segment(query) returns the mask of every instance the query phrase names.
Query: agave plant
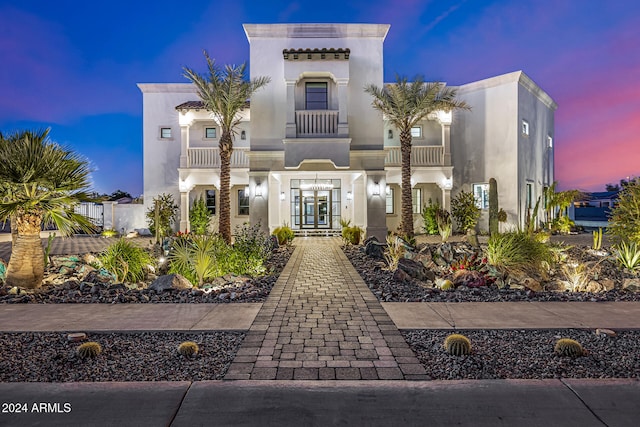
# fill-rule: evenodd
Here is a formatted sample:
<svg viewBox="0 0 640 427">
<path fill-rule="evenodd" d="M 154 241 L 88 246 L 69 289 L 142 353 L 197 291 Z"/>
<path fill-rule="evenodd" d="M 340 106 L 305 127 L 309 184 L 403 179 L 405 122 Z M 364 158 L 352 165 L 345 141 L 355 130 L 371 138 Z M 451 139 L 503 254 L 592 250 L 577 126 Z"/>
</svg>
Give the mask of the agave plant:
<svg viewBox="0 0 640 427">
<path fill-rule="evenodd" d="M 623 240 L 620 244 L 615 247 L 616 258 L 620 264 L 625 268 L 634 273 L 640 270 L 640 249 L 635 242 L 628 243 Z"/>
</svg>

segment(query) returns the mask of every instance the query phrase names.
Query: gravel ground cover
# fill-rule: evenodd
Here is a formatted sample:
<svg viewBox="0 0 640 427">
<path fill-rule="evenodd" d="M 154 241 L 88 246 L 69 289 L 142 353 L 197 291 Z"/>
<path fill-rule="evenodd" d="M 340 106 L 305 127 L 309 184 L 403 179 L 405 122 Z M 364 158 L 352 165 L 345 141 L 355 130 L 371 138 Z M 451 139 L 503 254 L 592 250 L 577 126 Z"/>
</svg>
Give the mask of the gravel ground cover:
<svg viewBox="0 0 640 427">
<path fill-rule="evenodd" d="M 343 246 L 344 252 L 354 267 L 367 285 L 380 301 L 385 302 L 490 302 L 515 301 L 640 301 L 640 292 L 632 292 L 617 288 L 609 291 L 596 293 L 584 292 L 534 291 L 526 289 L 514 289 L 504 288 L 500 289 L 494 285 L 471 288 L 461 286 L 453 290 L 443 291 L 429 283 L 423 283 L 417 280 L 396 280 L 393 273 L 386 269 L 386 265 L 383 261 L 368 256 L 362 251 L 361 246 Z M 610 276 L 621 276 L 619 270 L 610 272 Z"/>
<path fill-rule="evenodd" d="M 69 342 L 65 333 L 12 333 L 0 335 L 0 382 L 138 381 L 189 381 L 222 379 L 246 334 L 237 332 L 212 332 L 195 334 L 181 333 L 133 333 L 89 334 L 88 339 L 99 343 L 102 347 L 102 353 L 94 358 L 81 358 L 75 353 L 80 342 Z M 177 346 L 184 341 L 195 341 L 201 350 L 194 356 L 182 356 L 177 353 Z"/>
<path fill-rule="evenodd" d="M 445 337 L 453 332 L 442 330 L 409 330 L 401 331 L 432 379 L 448 380 L 465 379 L 496 379 L 591 378 L 640 378 L 640 331 L 617 331 L 617 336 L 598 335 L 590 330 L 563 329 L 561 330 L 489 330 L 457 331 L 470 339 L 472 346 L 472 353 L 467 356 L 451 356 L 442 348 Z M 553 351 L 555 343 L 559 338 L 570 338 L 578 341 L 589 352 L 586 356 L 574 358 L 556 356 Z"/>
</svg>

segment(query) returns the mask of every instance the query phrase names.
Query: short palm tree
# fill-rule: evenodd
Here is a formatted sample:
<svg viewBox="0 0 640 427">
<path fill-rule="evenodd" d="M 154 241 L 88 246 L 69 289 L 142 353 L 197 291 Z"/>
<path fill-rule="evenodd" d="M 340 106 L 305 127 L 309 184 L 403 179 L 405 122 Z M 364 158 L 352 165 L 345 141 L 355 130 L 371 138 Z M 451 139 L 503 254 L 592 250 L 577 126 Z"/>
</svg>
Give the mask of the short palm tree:
<svg viewBox="0 0 640 427">
<path fill-rule="evenodd" d="M 260 77 L 247 81 L 245 77 L 246 63 L 239 66 L 226 65 L 223 70 L 215 65 L 215 61 L 204 51 L 208 69 L 208 74 L 202 75 L 187 67 L 184 67 L 184 75 L 196 86 L 198 95 L 203 102 L 205 107 L 221 127 L 222 133 L 219 143 L 219 150 L 221 163 L 220 170 L 220 198 L 219 231 L 226 244 L 231 244 L 230 203 L 230 161 L 233 150 L 233 142 L 240 119 L 239 113 L 247 106 L 247 102 L 253 93 L 270 82 L 270 77 Z"/>
<path fill-rule="evenodd" d="M 401 230 L 403 235 L 410 236 L 414 235 L 411 183 L 411 154 L 412 140 L 411 129 L 431 113 L 441 110 L 446 111 L 451 111 L 455 109 L 471 109 L 464 101 L 456 100 L 456 90 L 437 82 L 427 83 L 422 76 L 417 76 L 411 83 L 404 77 L 397 76 L 395 83 L 386 85 L 382 88 L 372 84 L 366 86 L 364 90 L 373 97 L 372 106 L 384 114 L 389 122 L 396 127 L 400 134 L 401 154 Z"/>
<path fill-rule="evenodd" d="M 8 285 L 26 288 L 36 288 L 41 286 L 44 273 L 44 254 L 40 238 L 40 234 L 43 224 L 54 224 L 62 235 L 67 235 L 79 230 L 91 231 L 94 227 L 87 218 L 74 212 L 73 207 L 80 201 L 89 199 L 85 190 L 89 187 L 90 166 L 81 156 L 54 143 L 49 140 L 49 129 L 34 131 L 21 131 L 5 136 L 0 134 L 0 182 L 2 182 L 2 197 L 0 201 L 0 220 L 5 221 L 10 218 L 16 234 L 7 271 L 6 281 Z"/>
</svg>

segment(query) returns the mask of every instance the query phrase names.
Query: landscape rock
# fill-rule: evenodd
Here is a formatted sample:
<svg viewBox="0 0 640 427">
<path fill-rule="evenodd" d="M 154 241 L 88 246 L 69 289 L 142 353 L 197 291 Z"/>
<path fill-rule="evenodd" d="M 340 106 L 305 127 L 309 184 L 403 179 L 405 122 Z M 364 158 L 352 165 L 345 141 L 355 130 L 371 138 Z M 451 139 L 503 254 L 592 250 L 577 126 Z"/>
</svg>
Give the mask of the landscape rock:
<svg viewBox="0 0 640 427">
<path fill-rule="evenodd" d="M 625 278 L 621 287 L 627 291 L 634 292 L 640 292 L 640 279 L 636 278 Z"/>
<path fill-rule="evenodd" d="M 374 258 L 380 259 L 384 259 L 384 252 L 387 246 L 386 243 L 381 243 L 376 240 L 370 240 L 365 247 L 365 254 Z"/>
<path fill-rule="evenodd" d="M 4 280 L 6 276 L 7 264 L 4 260 L 0 258 L 0 280 Z"/>
<path fill-rule="evenodd" d="M 191 283 L 183 276 L 178 274 L 172 274 L 168 275 L 164 275 L 159 277 L 149 285 L 148 289 L 153 290 L 159 293 L 170 290 L 178 290 L 191 289 L 192 287 Z"/>
<path fill-rule="evenodd" d="M 526 288 L 530 290 L 535 292 L 539 292 L 543 291 L 543 287 L 541 283 L 535 279 L 530 277 L 526 277 L 520 281 L 521 286 L 522 285 Z"/>
<path fill-rule="evenodd" d="M 603 328 L 599 328 L 595 330 L 596 335 L 597 335 L 605 337 L 614 337 L 616 336 L 616 332 L 610 329 Z"/>
<path fill-rule="evenodd" d="M 435 273 L 425 268 L 425 266 L 418 262 L 414 260 L 406 258 L 400 258 L 398 265 L 398 269 L 405 272 L 411 277 L 421 281 L 435 281 Z"/>
<path fill-rule="evenodd" d="M 615 289 L 615 284 L 614 280 L 608 278 L 604 278 L 599 280 L 599 283 L 603 286 L 605 291 L 610 291 L 614 289 Z"/>
<path fill-rule="evenodd" d="M 82 281 L 94 284 L 106 284 L 111 282 L 115 279 L 113 275 L 106 270 L 102 269 L 96 270 L 95 269 L 89 271 L 82 279 Z"/>
<path fill-rule="evenodd" d="M 447 263 L 447 264 L 451 264 L 452 261 L 453 263 L 454 257 L 452 247 L 450 243 L 441 243 L 438 247 L 436 251 L 436 253 L 440 259 L 441 259 Z"/>
</svg>

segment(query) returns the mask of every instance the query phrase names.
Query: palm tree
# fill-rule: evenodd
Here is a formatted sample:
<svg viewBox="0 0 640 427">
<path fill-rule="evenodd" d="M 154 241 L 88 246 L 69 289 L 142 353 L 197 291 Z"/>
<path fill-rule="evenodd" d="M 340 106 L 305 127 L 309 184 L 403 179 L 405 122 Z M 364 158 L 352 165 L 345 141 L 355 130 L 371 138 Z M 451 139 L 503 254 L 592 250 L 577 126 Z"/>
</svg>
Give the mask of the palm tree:
<svg viewBox="0 0 640 427">
<path fill-rule="evenodd" d="M 89 185 L 89 177 L 91 170 L 87 161 L 77 154 L 50 141 L 48 137 L 49 129 L 44 130 L 16 132 L 7 136 L 0 135 L 0 182 L 2 182 L 2 198 L 0 202 L 0 220 L 5 221 L 10 218 L 16 234 L 7 271 L 6 281 L 7 285 L 28 288 L 36 288 L 41 286 L 44 273 L 44 255 L 40 235 L 43 224 L 54 224 L 62 235 L 68 235 L 78 230 L 90 231 L 94 228 L 89 220 L 73 211 L 73 206 L 80 201 L 88 198 L 85 190 Z"/>
<path fill-rule="evenodd" d="M 411 182 L 411 157 L 412 139 L 411 130 L 417 123 L 425 118 L 431 113 L 441 110 L 450 112 L 455 109 L 471 109 L 464 101 L 456 100 L 456 90 L 447 87 L 442 83 L 435 82 L 427 83 L 422 76 L 416 76 L 413 82 L 408 82 L 406 77 L 396 76 L 396 82 L 392 84 L 386 84 L 382 89 L 372 84 L 366 86 L 364 90 L 373 97 L 372 106 L 382 112 L 390 123 L 396 127 L 400 134 L 401 154 L 401 233 L 407 237 L 414 236 Z"/>
<path fill-rule="evenodd" d="M 222 69 L 216 66 L 215 61 L 204 51 L 208 69 L 208 75 L 202 75 L 187 67 L 184 67 L 184 74 L 196 87 L 198 95 L 203 102 L 205 107 L 221 127 L 222 133 L 219 143 L 219 153 L 221 162 L 220 171 L 220 198 L 219 231 L 226 244 L 231 244 L 230 203 L 230 161 L 233 150 L 233 139 L 237 133 L 236 129 L 240 121 L 239 113 L 247 106 L 247 102 L 253 93 L 270 82 L 270 77 L 258 77 L 249 81 L 245 79 L 246 63 L 239 66 L 227 65 Z"/>
</svg>

